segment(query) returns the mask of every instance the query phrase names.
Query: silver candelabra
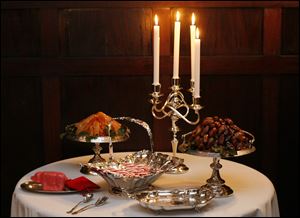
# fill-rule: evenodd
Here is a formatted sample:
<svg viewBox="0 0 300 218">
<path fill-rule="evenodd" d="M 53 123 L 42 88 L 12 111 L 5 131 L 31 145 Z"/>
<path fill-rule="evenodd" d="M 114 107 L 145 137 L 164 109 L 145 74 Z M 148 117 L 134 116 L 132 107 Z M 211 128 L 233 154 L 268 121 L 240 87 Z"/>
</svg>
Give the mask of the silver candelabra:
<svg viewBox="0 0 300 218">
<path fill-rule="evenodd" d="M 161 102 L 160 97 L 164 95 L 160 93 L 161 85 L 153 85 L 153 91 L 151 95 L 152 97 L 150 101 L 152 104 L 152 115 L 157 119 L 162 119 L 166 117 L 170 117 L 172 124 L 171 130 L 173 134 L 173 138 L 171 142 L 172 146 L 173 156 L 176 157 L 178 143 L 177 136 L 177 132 L 179 132 L 179 128 L 176 123 L 180 119 L 182 119 L 189 124 L 194 125 L 198 124 L 200 119 L 199 110 L 203 109 L 200 103 L 200 97 L 198 98 L 193 97 L 193 101 L 191 105 L 188 105 L 184 99 L 184 96 L 180 90 L 182 89 L 179 83 L 179 79 L 172 79 L 171 91 L 168 96 L 164 104 L 159 108 Z M 171 169 L 172 170 L 167 173 L 178 174 L 187 172 L 189 168 L 183 163 L 175 168 Z M 195 121 L 192 121 L 186 118 L 188 117 L 191 108 L 193 110 L 197 117 Z M 194 84 L 191 80 L 191 87 L 189 90 L 193 96 L 194 88 Z M 183 111 L 181 113 L 179 109 Z"/>
</svg>

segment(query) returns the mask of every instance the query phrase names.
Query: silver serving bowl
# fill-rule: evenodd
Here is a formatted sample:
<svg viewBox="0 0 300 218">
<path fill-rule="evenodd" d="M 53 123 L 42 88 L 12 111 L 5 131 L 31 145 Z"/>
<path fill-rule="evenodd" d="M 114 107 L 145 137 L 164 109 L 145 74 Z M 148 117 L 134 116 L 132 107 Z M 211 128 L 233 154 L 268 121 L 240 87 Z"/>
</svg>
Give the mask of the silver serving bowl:
<svg viewBox="0 0 300 218">
<path fill-rule="evenodd" d="M 118 160 L 114 160 L 109 162 L 105 162 L 93 164 L 90 164 L 90 171 L 95 173 L 103 177 L 105 181 L 109 184 L 111 189 L 114 193 L 123 192 L 128 194 L 148 189 L 154 181 L 156 181 L 162 174 L 166 172 L 172 168 L 177 166 L 183 162 L 183 159 L 176 157 L 168 156 L 170 155 L 154 152 L 147 150 L 142 150 L 137 152 L 130 154 L 125 157 Z M 115 170 L 121 170 L 126 171 L 127 164 L 141 164 L 145 165 L 150 168 L 149 174 L 140 176 L 125 175 L 112 171 Z"/>
</svg>

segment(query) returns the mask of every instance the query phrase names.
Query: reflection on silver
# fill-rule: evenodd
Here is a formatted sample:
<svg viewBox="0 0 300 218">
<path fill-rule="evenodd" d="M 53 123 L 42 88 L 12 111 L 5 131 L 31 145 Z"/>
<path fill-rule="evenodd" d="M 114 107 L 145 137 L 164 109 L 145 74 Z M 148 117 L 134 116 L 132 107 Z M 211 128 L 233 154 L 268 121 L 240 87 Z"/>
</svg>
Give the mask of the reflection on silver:
<svg viewBox="0 0 300 218">
<path fill-rule="evenodd" d="M 155 181 L 164 173 L 170 169 L 182 163 L 183 159 L 178 158 L 169 156 L 170 155 L 154 152 L 147 150 L 142 150 L 137 152 L 130 154 L 123 158 L 111 162 L 93 163 L 88 163 L 89 171 L 96 173 L 104 178 L 104 179 L 110 186 L 111 190 L 115 193 L 118 191 L 123 193 L 128 194 L 147 189 L 151 184 Z M 107 168 L 121 169 L 124 163 L 144 164 L 151 167 L 150 174 L 142 177 L 128 177 L 118 174 L 111 173 L 106 171 Z"/>
<path fill-rule="evenodd" d="M 189 188 L 191 189 L 183 189 L 161 190 L 157 190 L 140 192 L 135 194 L 135 198 L 139 203 L 143 207 L 148 208 L 155 211 L 187 209 L 195 209 L 200 212 L 200 208 L 208 204 L 214 197 L 214 193 L 209 189 L 202 188 L 198 189 Z"/>
</svg>

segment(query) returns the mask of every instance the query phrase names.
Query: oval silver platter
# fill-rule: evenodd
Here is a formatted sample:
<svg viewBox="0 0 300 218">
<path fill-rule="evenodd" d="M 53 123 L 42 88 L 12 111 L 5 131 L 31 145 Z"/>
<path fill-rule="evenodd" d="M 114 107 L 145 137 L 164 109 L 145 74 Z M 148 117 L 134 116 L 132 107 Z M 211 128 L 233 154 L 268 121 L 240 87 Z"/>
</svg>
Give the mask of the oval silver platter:
<svg viewBox="0 0 300 218">
<path fill-rule="evenodd" d="M 190 188 L 186 189 L 182 189 L 162 190 L 156 190 L 140 192 L 135 195 L 135 199 L 139 201 L 139 203 L 142 207 L 157 211 L 184 210 L 189 209 L 196 209 L 197 211 L 202 207 L 208 204 L 214 197 L 214 193 L 209 189 L 203 189 Z"/>
<path fill-rule="evenodd" d="M 22 189 L 28 191 L 38 193 L 56 194 L 62 194 L 75 193 L 80 191 L 75 190 L 67 189 L 59 191 L 51 191 L 43 190 L 43 185 L 40 183 L 32 181 L 28 181 L 26 182 L 25 182 L 20 185 Z"/>
</svg>

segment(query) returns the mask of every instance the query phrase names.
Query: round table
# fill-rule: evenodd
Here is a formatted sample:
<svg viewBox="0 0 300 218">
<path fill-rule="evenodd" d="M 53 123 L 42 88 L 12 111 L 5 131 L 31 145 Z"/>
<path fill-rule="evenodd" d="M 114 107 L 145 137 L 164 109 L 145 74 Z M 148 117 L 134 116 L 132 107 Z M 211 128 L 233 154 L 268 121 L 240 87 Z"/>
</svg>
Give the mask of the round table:
<svg viewBox="0 0 300 218">
<path fill-rule="evenodd" d="M 221 176 L 225 181 L 234 191 L 233 195 L 223 198 L 215 198 L 198 212 L 195 210 L 182 210 L 164 211 L 159 213 L 142 207 L 136 200 L 109 193 L 109 186 L 101 176 L 83 175 L 80 171 L 80 163 L 86 163 L 93 157 L 88 155 L 59 161 L 43 166 L 32 171 L 27 174 L 20 179 L 16 186 L 12 197 L 11 216 L 17 216 L 21 217 L 36 216 L 50 217 L 59 216 L 85 216 L 94 217 L 123 216 L 138 216 L 142 217 L 151 216 L 202 216 L 206 217 L 235 216 L 280 216 L 276 192 L 273 185 L 268 178 L 261 173 L 247 166 L 228 160 L 221 159 L 222 167 L 220 171 Z M 29 180 L 32 175 L 38 171 L 59 171 L 64 173 L 67 177 L 72 179 L 77 177 L 84 176 L 102 187 L 94 193 L 95 199 L 106 194 L 109 198 L 105 205 L 85 211 L 76 215 L 70 215 L 65 212 L 72 207 L 83 198 L 79 193 L 59 194 L 54 194 L 34 193 L 25 191 L 20 188 L 20 184 Z M 188 172 L 184 174 L 164 174 L 156 181 L 152 184 L 157 188 L 161 189 L 182 188 L 190 188 L 199 187 L 205 184 L 207 179 L 211 176 L 212 170 L 209 165 L 212 163 L 212 158 L 195 156 L 187 154 L 178 153 L 177 155 L 185 160 L 185 164 L 190 168 Z M 133 152 L 114 153 L 114 158 L 118 159 Z M 108 154 L 101 154 L 106 159 L 108 159 Z M 170 155 L 173 153 L 165 152 L 161 152 Z"/>
</svg>

